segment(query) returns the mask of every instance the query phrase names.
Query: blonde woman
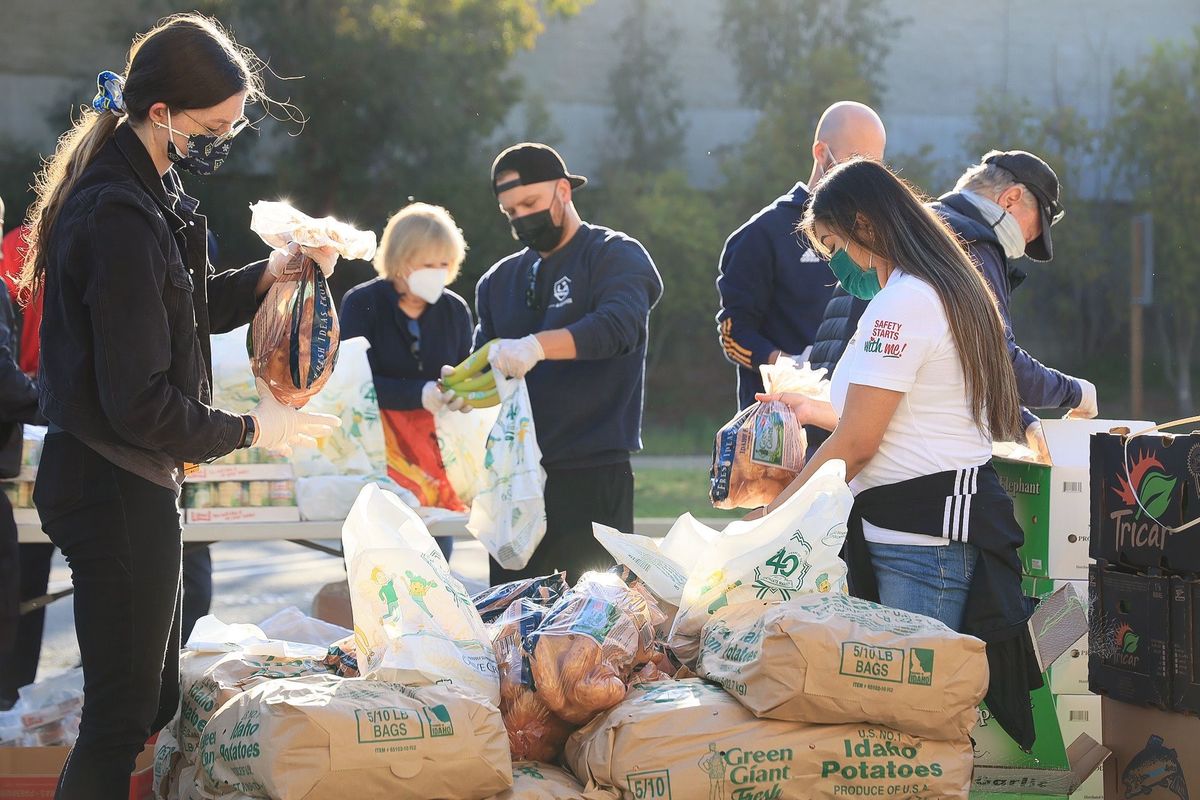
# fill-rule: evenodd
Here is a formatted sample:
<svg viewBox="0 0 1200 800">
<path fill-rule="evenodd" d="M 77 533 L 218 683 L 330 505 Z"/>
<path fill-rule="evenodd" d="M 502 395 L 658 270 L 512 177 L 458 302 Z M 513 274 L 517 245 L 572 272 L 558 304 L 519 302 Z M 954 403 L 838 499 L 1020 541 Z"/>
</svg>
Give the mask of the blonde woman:
<svg viewBox="0 0 1200 800">
<path fill-rule="evenodd" d="M 386 226 L 374 265 L 379 277 L 353 288 L 343 299 L 341 322 L 343 338 L 363 336 L 370 342 L 369 358 L 388 442 L 389 474 L 400 485 L 414 492 L 423 504 L 462 511 L 464 507 L 447 480 L 436 440 L 432 415 L 441 410 L 465 410 L 463 400 L 439 389 L 437 382 L 442 365 L 461 362 L 471 352 L 473 325 L 470 309 L 463 298 L 445 287 L 457 277 L 467 249 L 462 233 L 446 209 L 423 203 L 412 203 L 393 216 Z M 452 539 L 439 542 L 448 557 Z"/>
</svg>

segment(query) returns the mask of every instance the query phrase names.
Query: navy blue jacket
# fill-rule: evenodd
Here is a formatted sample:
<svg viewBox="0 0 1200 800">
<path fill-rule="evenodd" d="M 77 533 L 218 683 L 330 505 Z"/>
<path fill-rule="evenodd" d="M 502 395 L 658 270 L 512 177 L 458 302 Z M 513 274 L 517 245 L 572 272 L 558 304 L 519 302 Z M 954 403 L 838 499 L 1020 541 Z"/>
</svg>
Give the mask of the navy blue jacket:
<svg viewBox="0 0 1200 800">
<path fill-rule="evenodd" d="M 390 279 L 377 278 L 352 288 L 343 298 L 340 318 L 341 338 L 365 337 L 371 345 L 368 356 L 380 409 L 410 410 L 423 408 L 421 398 L 424 385 L 440 376 L 441 366 L 461 363 L 471 351 L 473 328 L 470 310 L 465 299 L 448 289 L 436 303 L 428 306 L 417 320 L 420 336 L 414 353 L 414 338 L 408 328 L 409 318 L 398 306 L 400 296 Z"/>
<path fill-rule="evenodd" d="M 727 359 L 737 366 L 739 409 L 754 403 L 754 395 L 763 389 L 758 367 L 768 362 L 774 350 L 797 356 L 813 343 L 836 281 L 826 263 L 795 231 L 810 195 L 803 183 L 797 183 L 788 194 L 782 195 L 729 236 L 721 253 L 717 286 L 721 307 L 717 317 L 720 343 Z"/>
<path fill-rule="evenodd" d="M 519 338 L 541 331 L 565 328 L 572 333 L 577 351 L 576 360 L 544 360 L 526 375 L 538 441 L 546 468 L 574 468 L 621 463 L 640 447 L 649 312 L 662 295 L 663 281 L 642 244 L 620 232 L 584 223 L 564 248 L 541 261 L 538 271 L 535 309 L 526 304 L 532 266 L 541 257 L 527 248 L 496 263 L 479 281 L 476 292 L 476 348 L 492 338 Z"/>
<path fill-rule="evenodd" d="M 39 379 L 41 411 L 55 425 L 86 440 L 132 445 L 179 462 L 207 462 L 238 448 L 244 432 L 241 416 L 211 407 L 211 334 L 226 332 L 250 322 L 259 304 L 255 291 L 266 262 L 215 275 L 207 259 L 206 218 L 197 212 L 198 202 L 184 193 L 174 169 L 160 177 L 146 149 L 128 124 L 121 124 L 72 187 L 47 241 Z"/>
<path fill-rule="evenodd" d="M 1077 380 L 1039 362 L 1016 343 L 1012 329 L 1009 308 L 1011 293 L 1027 276 L 1009 261 L 993 229 L 983 218 L 977 207 L 959 193 L 948 193 L 930 205 L 965 242 L 968 250 L 995 294 L 1004 323 L 1008 349 L 1012 359 L 1021 403 L 1027 407 L 1055 409 L 1074 408 L 1081 402 L 1082 390 Z M 1032 422 L 1035 418 L 1025 411 L 1026 423 Z"/>
</svg>

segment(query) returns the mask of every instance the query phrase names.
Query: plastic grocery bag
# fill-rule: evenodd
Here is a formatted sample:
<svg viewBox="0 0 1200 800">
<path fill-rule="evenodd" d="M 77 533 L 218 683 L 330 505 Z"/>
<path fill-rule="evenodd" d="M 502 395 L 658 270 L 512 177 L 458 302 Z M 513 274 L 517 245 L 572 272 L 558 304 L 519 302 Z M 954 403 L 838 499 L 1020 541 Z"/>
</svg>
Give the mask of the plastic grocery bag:
<svg viewBox="0 0 1200 800">
<path fill-rule="evenodd" d="M 742 507 L 753 508 L 768 504 L 783 491 L 803 467 L 807 445 L 806 435 L 791 409 L 781 401 L 755 403 L 740 412 L 720 429 L 715 439 L 711 474 L 710 497 L 714 507 L 725 509 Z M 791 359 L 781 358 L 777 364 L 760 366 L 767 393 L 796 392 L 814 395 L 820 392 L 820 377 L 825 370 L 797 369 Z"/>
<path fill-rule="evenodd" d="M 364 487 L 343 526 L 343 548 L 346 560 L 359 663 L 364 676 L 402 684 L 427 685 L 449 682 L 468 688 L 496 704 L 499 700 L 497 668 L 489 637 L 466 589 L 450 572 L 448 564 L 418 515 L 397 497 L 371 484 Z"/>
<path fill-rule="evenodd" d="M 525 567 L 546 532 L 544 494 L 546 475 L 541 466 L 542 455 L 537 443 L 528 391 L 524 379 L 511 380 L 497 373 L 496 384 L 502 400 L 498 417 L 487 438 L 484 460 L 485 477 L 484 487 L 474 499 L 467 528 L 505 569 L 518 570 Z"/>
<path fill-rule="evenodd" d="M 321 393 L 309 402 L 306 410 L 338 416 L 343 424 L 318 441 L 318 447 L 295 447 L 291 459 L 297 478 L 321 475 L 364 475 L 382 478 L 386 475 L 387 461 L 383 428 L 368 358 L 369 342 L 364 338 L 357 337 L 340 342 L 336 368 Z M 259 399 L 254 377 L 245 356 L 246 326 L 212 338 L 213 374 L 213 405 L 242 414 L 251 411 Z M 336 518 L 344 519 L 344 513 Z"/>
<path fill-rule="evenodd" d="M 489 408 L 478 408 L 466 413 L 451 411 L 443 409 L 434 415 L 435 430 L 446 476 L 461 501 L 469 505 L 486 484 L 486 471 L 484 466 L 488 437 L 498 418 L 500 406 Z"/>
<path fill-rule="evenodd" d="M 845 479 L 845 463 L 837 459 L 824 463 L 805 485 L 774 511 L 758 520 L 732 522 L 707 546 L 688 576 L 669 641 L 677 656 L 690 666 L 698 655 L 701 630 L 711 615 L 724 607 L 744 602 L 771 603 L 785 601 L 800 594 L 846 592 L 846 566 L 838 556 L 847 532 L 847 520 L 854 499 Z"/>
<path fill-rule="evenodd" d="M 251 367 L 255 376 L 266 382 L 275 398 L 282 403 L 299 408 L 322 388 L 332 372 L 337 357 L 339 329 L 335 307 L 325 276 L 314 260 L 298 252 L 285 266 L 283 275 L 273 283 L 255 315 L 250 332 Z M 251 205 L 251 228 L 271 247 L 282 248 L 293 242 L 308 247 L 331 246 L 344 258 L 371 258 L 375 251 L 376 241 L 373 233 L 359 231 L 332 218 L 312 219 L 284 203 L 262 202 Z"/>
<path fill-rule="evenodd" d="M 706 548 L 720 535 L 718 531 L 697 521 L 689 512 L 679 517 L 665 537 L 659 540 L 636 534 L 627 534 L 598 523 L 593 523 L 593 536 L 604 546 L 617 562 L 630 570 L 659 598 L 675 606 L 679 605 L 689 573 Z"/>
</svg>

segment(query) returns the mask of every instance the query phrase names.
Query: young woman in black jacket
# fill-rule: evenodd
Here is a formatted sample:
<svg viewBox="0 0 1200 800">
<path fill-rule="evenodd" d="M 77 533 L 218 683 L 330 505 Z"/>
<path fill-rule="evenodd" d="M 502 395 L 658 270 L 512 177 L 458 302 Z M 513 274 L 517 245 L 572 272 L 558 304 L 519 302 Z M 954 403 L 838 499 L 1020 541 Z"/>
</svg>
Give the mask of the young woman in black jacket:
<svg viewBox="0 0 1200 800">
<path fill-rule="evenodd" d="M 186 464 L 211 461 L 241 447 L 256 446 L 280 450 L 327 432 L 337 418 L 294 411 L 266 396 L 249 416 L 212 408 L 210 336 L 248 323 L 287 258 L 286 251 L 239 270 L 214 276 L 206 256 L 206 221 L 181 185 L 178 169 L 207 176 L 223 163 L 235 135 L 246 126 L 245 103 L 264 99 L 257 60 L 208 18 L 191 14 L 168 18 L 131 46 L 125 77 L 104 71 L 93 105 L 64 137 L 38 181 L 22 287 L 44 293 L 40 375 L 41 407 L 50 424 L 33 496 L 46 534 L 64 553 L 73 572 L 75 620 L 85 679 L 85 695 L 79 735 L 59 782 L 57 798 L 126 798 L 134 761 L 149 736 L 168 722 L 178 705 L 181 535 L 178 495 Z M 331 253 L 314 253 L 328 264 Z"/>
</svg>

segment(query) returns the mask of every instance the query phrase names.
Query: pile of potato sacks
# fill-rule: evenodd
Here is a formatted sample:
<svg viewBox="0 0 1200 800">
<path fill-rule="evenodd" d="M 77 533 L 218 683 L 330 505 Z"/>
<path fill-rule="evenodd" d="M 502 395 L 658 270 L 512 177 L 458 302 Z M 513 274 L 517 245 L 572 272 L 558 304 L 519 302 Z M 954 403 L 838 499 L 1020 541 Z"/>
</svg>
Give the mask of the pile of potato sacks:
<svg viewBox="0 0 1200 800">
<path fill-rule="evenodd" d="M 684 798 L 832 798 L 837 797 L 968 798 L 972 768 L 971 731 L 989 680 L 984 644 L 930 619 L 848 597 L 836 559 L 850 502 L 843 477 L 832 473 L 780 509 L 789 517 L 730 527 L 704 546 L 673 549 L 630 534 L 624 549 L 608 545 L 620 564 L 609 571 L 586 573 L 571 587 L 561 573 L 494 587 L 471 598 L 438 562 L 435 581 L 409 579 L 408 591 L 421 602 L 407 613 L 429 616 L 463 613 L 491 639 L 488 662 L 463 646 L 471 665 L 440 680 L 413 667 L 386 667 L 445 648 L 448 625 L 411 625 L 394 614 L 384 627 L 391 640 L 372 646 L 355 613 L 357 637 L 323 645 L 272 641 L 215 652 L 191 644 L 183 659 L 180 714 L 159 737 L 155 790 L 160 798 L 343 798 L 355 794 L 417 800 Z M 465 599 L 459 606 L 435 606 L 433 591 Z M 388 587 L 379 590 L 381 609 L 398 608 Z M 696 554 L 691 564 L 671 560 L 679 551 Z M 431 540 L 425 560 L 441 558 Z M 484 686 L 477 678 L 486 671 L 495 678 Z"/>
</svg>

